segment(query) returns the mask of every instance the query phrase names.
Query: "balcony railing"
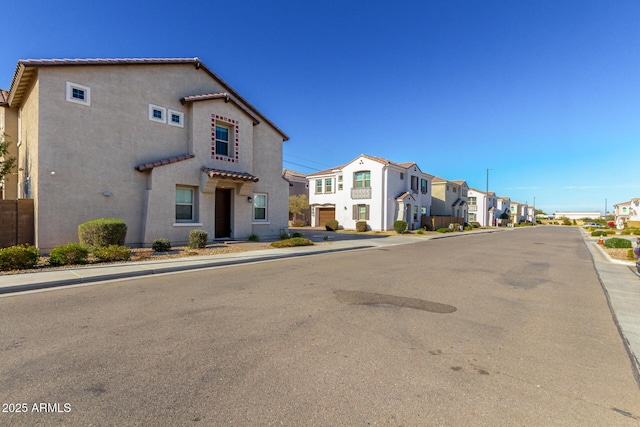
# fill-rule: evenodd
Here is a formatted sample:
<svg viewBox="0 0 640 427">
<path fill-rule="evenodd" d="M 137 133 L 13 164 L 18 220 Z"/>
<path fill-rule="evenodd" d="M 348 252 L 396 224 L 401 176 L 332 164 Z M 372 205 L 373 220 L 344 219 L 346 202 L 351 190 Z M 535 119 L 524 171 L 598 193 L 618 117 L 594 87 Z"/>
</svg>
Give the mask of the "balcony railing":
<svg viewBox="0 0 640 427">
<path fill-rule="evenodd" d="M 476 212 L 477 210 L 477 205 L 468 205 L 468 212 Z"/>
<path fill-rule="evenodd" d="M 351 199 L 371 199 L 371 187 L 364 187 L 362 188 L 351 188 Z"/>
</svg>

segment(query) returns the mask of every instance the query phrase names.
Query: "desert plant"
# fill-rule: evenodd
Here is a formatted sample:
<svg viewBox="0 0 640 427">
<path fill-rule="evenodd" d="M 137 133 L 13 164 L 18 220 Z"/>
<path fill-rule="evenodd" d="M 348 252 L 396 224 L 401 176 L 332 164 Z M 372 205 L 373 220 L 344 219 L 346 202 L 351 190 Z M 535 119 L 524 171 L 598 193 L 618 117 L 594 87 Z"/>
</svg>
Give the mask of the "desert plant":
<svg viewBox="0 0 640 427">
<path fill-rule="evenodd" d="M 277 248 L 293 247 L 298 246 L 306 246 L 313 245 L 313 242 L 311 240 L 301 237 L 295 237 L 297 238 L 292 238 L 284 240 L 277 241 L 271 243 L 271 246 Z"/>
<path fill-rule="evenodd" d="M 605 247 L 610 248 L 632 248 L 632 244 L 629 240 L 621 238 L 611 238 L 606 240 L 605 239 L 604 245 Z"/>
<path fill-rule="evenodd" d="M 248 236 L 248 240 L 254 242 L 258 242 L 260 241 L 260 237 L 259 236 L 255 234 L 252 234 Z"/>
<path fill-rule="evenodd" d="M 0 249 L 0 271 L 27 269 L 33 268 L 37 263 L 40 253 L 38 249 L 32 246 L 24 244 L 26 245 L 20 245 L 8 247 L 9 248 Z"/>
<path fill-rule="evenodd" d="M 592 237 L 605 236 L 607 235 L 607 232 L 603 230 L 596 230 L 590 233 Z"/>
<path fill-rule="evenodd" d="M 118 245 L 120 246 L 124 245 L 127 229 L 126 223 L 123 220 L 114 218 L 100 218 L 80 224 L 78 228 L 78 233 L 80 242 L 86 245 L 95 247 L 100 246 Z"/>
<path fill-rule="evenodd" d="M 111 245 L 104 247 L 98 247 L 93 250 L 93 255 L 100 261 L 104 262 L 125 261 L 129 261 L 131 254 L 131 249 L 125 246 Z"/>
<path fill-rule="evenodd" d="M 189 234 L 189 240 L 188 247 L 192 249 L 201 249 L 206 247 L 208 237 L 208 233 L 206 231 L 197 229 L 199 230 L 191 230 Z"/>
<path fill-rule="evenodd" d="M 626 256 L 627 259 L 632 260 L 635 258 L 634 255 L 634 251 L 631 247 L 630 249 L 628 249 Z"/>
<path fill-rule="evenodd" d="M 367 231 L 367 225 L 366 221 L 360 221 L 356 222 L 356 231 L 359 232 L 363 232 Z"/>
<path fill-rule="evenodd" d="M 158 238 L 153 241 L 152 246 L 153 251 L 158 252 L 166 252 L 170 250 L 171 248 L 171 244 L 169 240 L 165 238 Z"/>
<path fill-rule="evenodd" d="M 325 226 L 326 230 L 329 231 L 337 231 L 339 227 L 339 224 L 337 220 L 333 219 L 330 219 L 326 221 Z"/>
<path fill-rule="evenodd" d="M 407 222 L 402 220 L 396 220 L 393 225 L 396 232 L 401 234 L 405 232 L 407 230 L 407 226 L 408 226 Z"/>
<path fill-rule="evenodd" d="M 452 232 L 452 230 L 450 228 L 446 227 L 441 227 L 443 228 L 438 228 L 436 231 L 440 233 L 445 233 Z"/>
<path fill-rule="evenodd" d="M 83 264 L 87 263 L 90 250 L 88 246 L 80 243 L 69 243 L 69 244 L 57 246 L 51 250 L 49 257 L 49 264 L 53 266 L 58 266 L 74 264 Z"/>
</svg>

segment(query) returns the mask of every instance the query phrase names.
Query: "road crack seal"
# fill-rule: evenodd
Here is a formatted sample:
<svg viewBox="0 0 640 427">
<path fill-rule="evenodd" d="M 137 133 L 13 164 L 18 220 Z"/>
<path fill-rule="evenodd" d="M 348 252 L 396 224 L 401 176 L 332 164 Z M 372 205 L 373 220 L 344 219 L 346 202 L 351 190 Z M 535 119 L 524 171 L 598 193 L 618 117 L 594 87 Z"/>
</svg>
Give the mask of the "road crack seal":
<svg viewBox="0 0 640 427">
<path fill-rule="evenodd" d="M 344 304 L 356 305 L 379 306 L 389 305 L 404 308 L 410 308 L 435 313 L 439 313 L 443 314 L 456 312 L 457 308 L 449 305 L 413 298 L 402 297 L 398 296 L 358 291 L 335 290 L 334 293 L 338 301 Z"/>
</svg>

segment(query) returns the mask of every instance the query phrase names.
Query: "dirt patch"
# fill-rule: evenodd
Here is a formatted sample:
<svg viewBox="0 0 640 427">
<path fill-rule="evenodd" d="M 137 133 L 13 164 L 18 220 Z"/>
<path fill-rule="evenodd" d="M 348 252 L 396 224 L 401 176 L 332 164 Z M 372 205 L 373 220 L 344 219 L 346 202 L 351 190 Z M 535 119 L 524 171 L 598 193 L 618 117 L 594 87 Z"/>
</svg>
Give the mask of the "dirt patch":
<svg viewBox="0 0 640 427">
<path fill-rule="evenodd" d="M 634 261 L 633 257 L 629 258 L 627 257 L 628 251 L 631 249 L 627 248 L 609 248 L 603 247 L 602 249 L 613 259 L 617 260 L 628 261 Z"/>
</svg>

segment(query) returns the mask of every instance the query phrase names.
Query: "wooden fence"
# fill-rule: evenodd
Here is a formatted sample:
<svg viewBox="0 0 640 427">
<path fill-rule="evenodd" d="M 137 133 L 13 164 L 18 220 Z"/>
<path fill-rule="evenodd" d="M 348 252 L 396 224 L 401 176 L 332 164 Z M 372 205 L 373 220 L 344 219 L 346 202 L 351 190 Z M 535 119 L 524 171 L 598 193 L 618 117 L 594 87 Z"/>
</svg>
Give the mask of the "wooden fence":
<svg viewBox="0 0 640 427">
<path fill-rule="evenodd" d="M 442 228 L 449 227 L 449 225 L 453 223 L 461 225 L 464 225 L 464 218 L 460 217 L 446 216 L 421 216 L 421 227 L 427 226 L 430 230 L 437 230 L 438 228 Z"/>
<path fill-rule="evenodd" d="M 34 206 L 33 199 L 19 199 L 17 200 L 0 200 L 0 248 L 8 247 L 20 244 L 29 244 L 34 245 Z"/>
</svg>

